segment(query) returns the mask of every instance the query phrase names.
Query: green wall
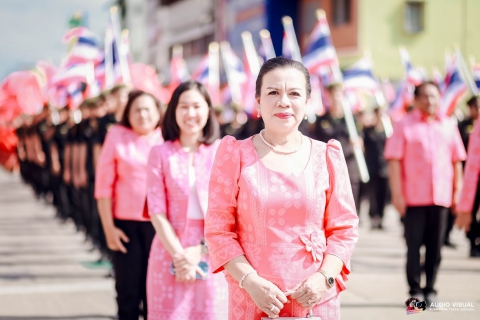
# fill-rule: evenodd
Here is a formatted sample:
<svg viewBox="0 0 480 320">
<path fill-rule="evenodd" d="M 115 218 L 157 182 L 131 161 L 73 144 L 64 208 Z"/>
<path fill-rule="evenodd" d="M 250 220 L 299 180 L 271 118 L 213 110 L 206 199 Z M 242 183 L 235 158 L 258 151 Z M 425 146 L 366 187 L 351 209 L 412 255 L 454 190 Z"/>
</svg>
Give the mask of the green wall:
<svg viewBox="0 0 480 320">
<path fill-rule="evenodd" d="M 387 77 L 393 79 L 400 79 L 403 75 L 404 71 L 398 51 L 398 46 L 404 46 L 410 54 L 412 63 L 415 67 L 424 67 L 430 77 L 432 67 L 437 67 L 443 72 L 445 64 L 445 50 L 452 52 L 455 45 L 459 46 L 466 60 L 472 54 L 480 63 L 480 0 L 425 0 L 424 21 L 424 30 L 419 33 L 412 35 L 406 33 L 403 28 L 403 17 L 406 0 L 359 0 L 358 22 L 359 50 L 357 55 L 340 57 L 342 68 L 358 59 L 364 50 L 370 51 L 374 62 L 375 73 L 380 77 Z"/>
</svg>

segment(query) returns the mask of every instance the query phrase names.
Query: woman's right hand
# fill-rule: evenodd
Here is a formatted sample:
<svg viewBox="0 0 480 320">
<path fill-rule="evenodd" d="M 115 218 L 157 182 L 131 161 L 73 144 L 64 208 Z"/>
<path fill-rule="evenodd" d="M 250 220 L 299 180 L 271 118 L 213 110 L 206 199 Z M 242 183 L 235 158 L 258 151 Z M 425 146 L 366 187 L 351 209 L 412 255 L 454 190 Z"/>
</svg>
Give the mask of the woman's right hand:
<svg viewBox="0 0 480 320">
<path fill-rule="evenodd" d="M 246 277 L 242 284 L 244 288 L 258 307 L 271 318 L 277 318 L 280 312 L 283 308 L 284 304 L 288 302 L 286 295 L 273 283 L 259 276 L 255 272 Z"/>
<path fill-rule="evenodd" d="M 114 226 L 107 231 L 106 229 L 105 235 L 108 248 L 113 251 L 120 251 L 123 253 L 127 253 L 127 251 L 125 247 L 122 242 L 122 241 L 128 243 L 129 239 L 122 230 Z"/>
<path fill-rule="evenodd" d="M 399 213 L 402 217 L 405 216 L 406 210 L 406 204 L 405 199 L 402 194 L 398 194 L 396 195 L 392 195 L 392 202 L 394 206 Z"/>
</svg>

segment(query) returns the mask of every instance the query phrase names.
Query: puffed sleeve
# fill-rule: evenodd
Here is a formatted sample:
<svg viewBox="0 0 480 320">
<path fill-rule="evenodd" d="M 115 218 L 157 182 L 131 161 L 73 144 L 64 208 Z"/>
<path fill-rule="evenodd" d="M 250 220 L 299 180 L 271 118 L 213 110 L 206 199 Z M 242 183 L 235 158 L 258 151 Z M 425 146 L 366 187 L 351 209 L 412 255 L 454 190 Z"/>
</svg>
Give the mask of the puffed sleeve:
<svg viewBox="0 0 480 320">
<path fill-rule="evenodd" d="M 386 160 L 399 160 L 403 159 L 404 155 L 405 147 L 405 140 L 403 126 L 403 120 L 394 124 L 394 130 L 392 135 L 387 139 L 385 147 L 384 156 Z"/>
<path fill-rule="evenodd" d="M 210 253 L 210 260 L 213 272 L 216 273 L 222 271 L 225 264 L 236 257 L 244 255 L 244 252 L 238 241 L 238 236 L 236 230 L 236 222 L 237 198 L 239 189 L 238 184 L 241 169 L 240 156 L 236 139 L 230 136 L 226 136 L 222 140 L 218 148 L 215 158 L 210 179 L 208 208 L 205 220 L 205 236 Z"/>
<path fill-rule="evenodd" d="M 164 176 L 162 169 L 162 159 L 161 155 L 162 149 L 161 145 L 157 145 L 152 148 L 149 155 L 147 167 L 147 195 L 148 211 L 150 216 L 156 214 L 166 214 L 167 210 L 166 193 L 165 185 Z"/>
<path fill-rule="evenodd" d="M 110 130 L 107 135 L 103 146 L 100 153 L 97 165 L 95 177 L 95 182 L 94 195 L 96 199 L 107 198 L 114 198 L 114 187 L 117 175 L 116 144 L 117 146 L 119 131 L 117 130 Z"/>
<path fill-rule="evenodd" d="M 463 186 L 459 203 L 456 209 L 461 212 L 472 212 L 475 196 L 477 191 L 478 181 L 480 173 L 480 122 L 476 124 L 476 125 L 470 137 L 468 149 L 468 153 L 465 169 Z"/>
<path fill-rule="evenodd" d="M 326 206 L 324 220 L 325 233 L 327 244 L 325 254 L 335 255 L 345 263 L 340 275 L 344 280 L 348 280 L 346 276 L 350 273 L 350 259 L 356 243 L 358 239 L 358 217 L 356 213 L 355 205 L 345 160 L 340 142 L 336 140 L 330 140 L 327 145 L 326 154 L 327 167 L 329 175 L 329 186 L 326 197 Z M 344 286 L 341 280 L 339 285 Z"/>
</svg>

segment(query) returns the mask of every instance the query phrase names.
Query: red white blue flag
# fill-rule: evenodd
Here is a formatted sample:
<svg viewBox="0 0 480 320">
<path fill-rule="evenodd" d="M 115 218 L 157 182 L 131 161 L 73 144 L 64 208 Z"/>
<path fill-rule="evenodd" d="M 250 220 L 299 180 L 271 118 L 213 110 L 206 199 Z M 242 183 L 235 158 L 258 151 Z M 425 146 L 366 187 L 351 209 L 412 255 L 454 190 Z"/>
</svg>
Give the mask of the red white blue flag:
<svg viewBox="0 0 480 320">
<path fill-rule="evenodd" d="M 332 42 L 329 26 L 326 18 L 321 16 L 318 20 L 309 38 L 306 52 L 303 58 L 303 63 L 311 73 L 316 73 L 320 67 L 338 64 L 337 54 Z"/>
</svg>

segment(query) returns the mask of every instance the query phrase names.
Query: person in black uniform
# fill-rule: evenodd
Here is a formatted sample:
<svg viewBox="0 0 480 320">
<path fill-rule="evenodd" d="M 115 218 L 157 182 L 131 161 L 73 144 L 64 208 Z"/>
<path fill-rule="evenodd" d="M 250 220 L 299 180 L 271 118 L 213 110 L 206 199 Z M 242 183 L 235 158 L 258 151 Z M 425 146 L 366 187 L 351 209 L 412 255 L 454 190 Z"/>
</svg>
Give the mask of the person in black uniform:
<svg viewBox="0 0 480 320">
<path fill-rule="evenodd" d="M 63 178 L 68 190 L 68 197 L 70 201 L 70 208 L 71 215 L 78 231 L 85 231 L 85 225 L 82 212 L 82 202 L 81 195 L 79 191 L 78 157 L 78 144 L 81 134 L 81 129 L 80 125 L 82 117 L 85 116 L 85 110 L 86 106 L 83 102 L 79 108 L 71 113 L 70 118 L 67 122 L 69 128 L 66 139 L 66 143 L 64 151 L 64 160 L 65 164 L 63 172 Z"/>
<path fill-rule="evenodd" d="M 62 178 L 65 166 L 64 156 L 69 126 L 67 121 L 68 119 L 68 109 L 65 107 L 57 111 L 52 111 L 52 122 L 54 126 L 54 133 L 50 143 L 51 169 L 52 190 L 53 188 L 55 202 L 59 218 L 64 221 L 71 217 L 71 211 L 68 196 L 68 189 Z"/>
<path fill-rule="evenodd" d="M 370 205 L 369 213 L 371 220 L 371 225 L 372 229 L 383 229 L 382 223 L 387 196 L 388 188 L 388 165 L 383 155 L 386 141 L 386 135 L 382 120 L 382 108 L 375 108 L 370 122 L 364 123 L 363 134 L 366 164 L 370 175 L 370 180 L 367 185 L 367 195 Z"/>
<path fill-rule="evenodd" d="M 361 141 L 351 141 L 348 131 L 344 115 L 342 103 L 343 103 L 343 90 L 340 84 L 335 83 L 327 87 L 327 90 L 331 103 L 325 114 L 317 118 L 311 137 L 326 143 L 331 139 L 337 139 L 341 144 L 346 161 L 357 212 L 359 212 L 360 204 L 360 190 L 361 182 L 359 169 L 355 159 L 354 152 L 353 143 L 361 143 Z"/>
</svg>

